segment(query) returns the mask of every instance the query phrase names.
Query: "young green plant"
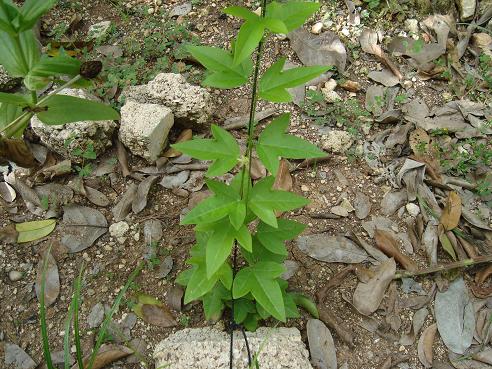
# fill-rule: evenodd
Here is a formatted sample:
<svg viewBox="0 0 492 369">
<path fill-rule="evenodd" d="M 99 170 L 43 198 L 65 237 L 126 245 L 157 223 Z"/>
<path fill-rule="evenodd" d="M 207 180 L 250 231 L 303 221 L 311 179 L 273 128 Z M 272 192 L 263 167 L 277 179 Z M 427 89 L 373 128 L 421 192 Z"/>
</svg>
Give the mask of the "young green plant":
<svg viewBox="0 0 492 369">
<path fill-rule="evenodd" d="M 56 125 L 87 120 L 114 120 L 119 119 L 118 113 L 110 107 L 95 101 L 59 94 L 64 89 L 70 87 L 82 87 L 91 85 L 90 79 L 95 77 L 99 72 L 102 65 L 98 62 L 92 62 L 82 63 L 77 59 L 70 57 L 62 50 L 55 56 L 42 55 L 39 44 L 33 30 L 39 19 L 55 4 L 57 0 L 26 0 L 20 8 L 10 0 L 0 0 L 0 63 L 12 77 L 23 78 L 24 93 L 8 93 L 0 92 L 0 155 L 15 162 L 23 160 L 17 152 L 22 151 L 28 151 L 22 140 L 16 140 L 2 145 L 2 141 L 20 138 L 34 115 L 43 123 L 49 125 Z M 52 83 L 60 86 L 51 93 L 44 96 L 39 95 Z M 17 150 L 11 149 L 15 145 Z"/>
<path fill-rule="evenodd" d="M 331 66 L 308 66 L 283 70 L 286 58 L 281 58 L 268 67 L 260 77 L 264 39 L 272 33 L 286 34 L 299 27 L 320 8 L 320 4 L 311 2 L 268 2 L 263 0 L 261 16 L 244 7 L 234 6 L 224 9 L 226 14 L 240 18 L 243 22 L 230 50 L 206 46 L 189 46 L 188 51 L 208 70 L 203 85 L 223 89 L 231 89 L 246 85 L 252 78 L 250 114 L 246 152 L 242 156 L 239 145 L 230 133 L 216 125 L 212 126 L 213 139 L 197 139 L 173 145 L 177 150 L 198 159 L 213 161 L 207 172 L 207 185 L 213 194 L 199 204 L 187 214 L 181 224 L 195 224 L 196 243 L 191 250 L 191 257 L 186 261 L 192 267 L 178 276 L 177 282 L 186 286 L 184 303 L 196 300 L 202 300 L 206 319 L 220 318 L 225 307 L 231 307 L 236 324 L 242 324 L 249 330 L 255 330 L 259 320 L 271 317 L 283 322 L 288 318 L 299 316 L 296 303 L 300 298 L 287 290 L 288 283 L 280 277 L 285 271 L 283 263 L 288 254 L 284 241 L 293 239 L 305 229 L 304 225 L 292 220 L 277 218 L 277 212 L 289 211 L 305 206 L 309 200 L 290 192 L 282 191 L 272 188 L 279 168 L 280 158 L 299 159 L 324 157 L 325 153 L 314 145 L 298 137 L 286 133 L 291 115 L 285 113 L 273 120 L 255 139 L 254 128 L 256 106 L 259 99 L 274 102 L 289 102 L 293 100 L 288 89 L 301 85 L 327 71 Z M 269 175 L 253 184 L 250 175 L 253 151 L 269 171 Z M 213 179 L 230 171 L 237 173 L 229 184 Z M 241 252 L 246 265 L 236 272 L 237 250 Z"/>
</svg>

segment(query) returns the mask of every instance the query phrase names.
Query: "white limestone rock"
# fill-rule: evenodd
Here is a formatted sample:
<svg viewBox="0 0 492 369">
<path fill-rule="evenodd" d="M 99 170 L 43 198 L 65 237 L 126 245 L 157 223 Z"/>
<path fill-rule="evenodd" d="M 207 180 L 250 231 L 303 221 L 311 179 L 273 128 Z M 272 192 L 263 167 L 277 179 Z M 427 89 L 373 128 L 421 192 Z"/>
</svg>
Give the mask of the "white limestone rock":
<svg viewBox="0 0 492 369">
<path fill-rule="evenodd" d="M 193 329 L 183 329 L 171 335 L 157 345 L 154 354 L 156 362 L 156 367 L 165 367 L 169 369 L 229 369 L 229 352 L 230 338 L 229 334 L 211 327 Z M 309 359 L 309 355 L 302 341 L 299 330 L 295 328 L 273 328 L 261 327 L 255 333 L 247 332 L 248 340 L 252 353 L 256 353 L 263 344 L 258 357 L 259 366 L 263 369 L 312 369 Z M 244 340 L 240 331 L 234 333 L 233 359 L 233 368 L 248 368 L 248 357 Z"/>
<path fill-rule="evenodd" d="M 153 163 L 158 158 L 166 144 L 169 132 L 174 123 L 174 117 L 172 111 L 168 108 L 162 105 L 147 103 L 141 103 L 131 100 L 121 108 L 121 120 L 119 134 L 120 141 L 134 154 L 142 157 Z"/>
<path fill-rule="evenodd" d="M 31 125 L 33 130 L 40 138 L 44 144 L 63 157 L 71 160 L 75 162 L 81 162 L 81 157 L 73 154 L 75 149 L 86 150 L 91 144 L 97 156 L 106 151 L 106 149 L 112 145 L 112 136 L 116 126 L 116 122 L 107 120 L 101 121 L 83 121 L 59 125 L 44 125 L 35 115 L 31 120 Z M 65 89 L 58 94 L 99 101 L 98 98 L 81 89 Z"/>
<path fill-rule="evenodd" d="M 345 131 L 339 130 L 332 130 L 327 133 L 326 138 L 323 143 L 323 149 L 324 149 L 330 152 L 337 153 L 343 153 L 351 147 L 354 141 L 353 136 L 349 133 Z"/>
<path fill-rule="evenodd" d="M 170 108 L 173 112 L 176 123 L 182 126 L 188 127 L 192 127 L 200 129 L 204 125 L 209 122 L 214 108 L 212 98 L 208 91 L 202 87 L 189 84 L 181 74 L 167 73 L 161 73 L 146 85 L 142 85 L 130 87 L 124 91 L 124 95 L 128 101 L 135 101 L 141 103 L 159 104 Z"/>
<path fill-rule="evenodd" d="M 2 65 L 0 65 L 0 92 L 3 92 L 8 91 L 15 87 L 15 86 L 19 84 L 20 79 L 19 78 L 15 78 L 10 76 Z"/>
</svg>

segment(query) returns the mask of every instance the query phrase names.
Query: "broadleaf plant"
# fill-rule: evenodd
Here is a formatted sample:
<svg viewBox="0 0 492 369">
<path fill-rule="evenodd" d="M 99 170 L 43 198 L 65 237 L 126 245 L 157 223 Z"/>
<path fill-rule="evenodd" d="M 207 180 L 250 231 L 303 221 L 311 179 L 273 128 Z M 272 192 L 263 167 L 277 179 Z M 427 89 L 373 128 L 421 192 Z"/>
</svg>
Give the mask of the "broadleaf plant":
<svg viewBox="0 0 492 369">
<path fill-rule="evenodd" d="M 91 62 L 83 63 L 77 59 L 69 56 L 62 50 L 55 56 L 42 55 L 39 43 L 35 37 L 33 29 L 38 20 L 58 1 L 54 0 L 26 0 L 20 8 L 10 0 L 0 0 L 0 63 L 12 77 L 23 78 L 23 93 L 19 94 L 0 93 L 0 141 L 9 140 L 9 147 L 16 146 L 24 155 L 31 154 L 32 160 L 21 158 L 11 150 L 7 152 L 0 150 L 0 157 L 15 162 L 20 165 L 27 163 L 35 163 L 28 147 L 21 138 L 32 117 L 36 115 L 43 123 L 51 125 L 59 125 L 72 122 L 91 120 L 119 120 L 119 114 L 112 108 L 102 103 L 60 94 L 66 88 L 81 84 L 90 85 L 89 79 L 94 78 L 99 72 L 101 68 L 100 62 Z M 46 90 L 50 83 L 60 86 L 49 94 L 42 96 L 42 91 Z"/>
<path fill-rule="evenodd" d="M 305 2 L 268 2 L 263 0 L 261 16 L 244 7 L 236 6 L 225 8 L 225 13 L 243 20 L 238 36 L 231 44 L 230 50 L 206 46 L 189 46 L 188 51 L 208 70 L 203 85 L 224 89 L 236 88 L 247 84 L 253 72 L 250 114 L 246 152 L 242 154 L 239 146 L 231 134 L 218 126 L 212 125 L 212 139 L 197 139 L 173 145 L 176 150 L 198 159 L 213 161 L 207 173 L 207 185 L 212 194 L 192 209 L 182 220 L 181 224 L 195 224 L 196 243 L 187 262 L 191 267 L 180 274 L 176 281 L 186 287 L 184 302 L 202 300 L 206 319 L 218 319 L 226 307 L 230 307 L 234 321 L 250 330 L 255 330 L 260 320 L 272 317 L 282 322 L 299 316 L 296 304 L 307 300 L 287 291 L 289 284 L 280 277 L 285 271 L 283 263 L 288 254 L 285 242 L 294 239 L 304 230 L 305 226 L 292 220 L 278 218 L 278 211 L 290 211 L 308 205 L 308 200 L 296 194 L 274 188 L 281 158 L 298 159 L 325 157 L 325 153 L 316 146 L 300 138 L 286 133 L 290 118 L 290 114 L 282 114 L 271 122 L 255 139 L 253 134 L 256 107 L 258 99 L 274 102 L 287 102 L 293 100 L 288 89 L 301 85 L 327 71 L 331 66 L 317 66 L 301 67 L 284 70 L 285 58 L 277 60 L 260 76 L 264 39 L 273 33 L 287 33 L 302 25 L 319 7 L 319 3 Z M 270 174 L 254 183 L 251 178 L 251 161 L 254 150 Z M 229 172 L 236 173 L 229 184 L 212 178 Z M 238 260 L 241 256 L 247 264 L 238 270 Z M 253 53 L 256 61 L 253 67 Z"/>
</svg>

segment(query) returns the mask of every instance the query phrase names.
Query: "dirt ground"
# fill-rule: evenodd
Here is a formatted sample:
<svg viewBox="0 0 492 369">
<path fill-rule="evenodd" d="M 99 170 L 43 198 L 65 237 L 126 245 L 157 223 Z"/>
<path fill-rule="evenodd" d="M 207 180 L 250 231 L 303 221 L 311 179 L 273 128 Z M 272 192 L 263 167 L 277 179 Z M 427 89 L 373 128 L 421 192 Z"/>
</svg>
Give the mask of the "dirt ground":
<svg viewBox="0 0 492 369">
<path fill-rule="evenodd" d="M 38 304 L 34 289 L 40 251 L 51 245 L 59 269 L 61 288 L 58 300 L 47 310 L 52 351 L 62 351 L 64 322 L 72 295 L 72 284 L 84 261 L 86 270 L 82 291 L 81 318 L 82 344 L 87 353 L 93 345 L 97 330 L 87 327 L 87 317 L 95 304 L 110 305 L 146 251 L 143 229 L 144 220 L 159 219 L 162 223 L 164 236 L 157 249 L 159 259 L 172 256 L 173 270 L 163 279 L 158 277 L 158 267 L 144 269 L 126 296 L 114 320 L 121 323 L 130 313 L 136 294 L 145 293 L 164 301 L 175 285 L 176 275 L 186 267 L 185 260 L 194 241 L 192 227 L 178 225 L 182 209 L 187 207 L 189 200 L 157 185 L 151 189 L 147 208 L 137 215 L 131 214 L 124 220 L 131 226 L 123 243 L 105 234 L 91 247 L 79 253 L 69 254 L 59 241 L 62 236 L 58 230 L 39 242 L 20 244 L 0 243 L 0 299 L 3 309 L 0 319 L 0 353 L 4 342 L 15 342 L 38 363 L 43 362 L 39 322 Z M 362 222 L 354 214 L 336 219 L 321 219 L 314 215 L 325 212 L 345 197 L 353 203 L 357 190 L 370 197 L 372 208 L 369 216 L 384 216 L 380 210 L 381 200 L 390 187 L 375 180 L 378 176 L 361 157 L 333 153 L 327 161 L 310 168 L 293 171 L 294 191 L 308 197 L 312 202 L 306 208 L 286 215 L 308 225 L 305 234 L 324 232 L 331 235 L 352 231 L 369 243 L 375 243 L 362 226 Z M 417 342 L 409 346 L 398 344 L 399 335 L 410 328 L 415 309 L 405 307 L 393 312 L 402 323 L 397 334 L 386 320 L 391 297 L 388 292 L 380 310 L 370 317 L 381 323 L 378 332 L 370 331 L 367 317 L 363 317 L 351 304 L 351 295 L 359 279 L 352 272 L 318 304 L 318 310 L 331 312 L 355 338 L 352 348 L 334 333 L 339 368 L 365 369 L 390 368 L 383 363 L 390 357 L 399 364 L 399 368 L 424 368 L 417 356 Z M 141 18 L 126 10 L 142 5 L 139 1 L 80 0 L 77 7 L 65 7 L 66 0 L 45 18 L 51 26 L 63 21 L 69 21 L 74 13 L 80 13 L 84 22 L 80 32 L 86 32 L 89 25 L 109 19 L 129 37 L 144 36 L 138 29 Z M 242 1 L 198 1 L 186 18 L 190 23 L 190 29 L 206 44 L 227 45 L 238 30 L 239 21 L 221 15 L 221 9 Z M 320 262 L 302 253 L 292 241 L 289 246 L 289 259 L 299 263 L 299 268 L 289 281 L 291 290 L 302 292 L 317 301 L 317 292 L 323 289 L 328 280 L 347 265 Z M 159 328 L 137 319 L 131 330 L 131 337 L 143 340 L 146 346 L 145 355 L 148 367 L 152 367 L 151 355 L 156 344 L 173 332 L 184 327 L 200 327 L 212 324 L 205 321 L 200 304 L 193 304 L 176 313 L 177 327 Z M 221 124 L 228 118 L 246 114 L 248 107 L 248 88 L 231 91 L 212 91 L 217 101 L 216 123 Z M 277 111 L 292 111 L 291 132 L 302 136 L 321 146 L 323 139 L 318 127 L 294 104 L 276 104 Z M 363 88 L 355 97 L 363 102 L 364 91 L 370 83 L 362 70 L 372 70 L 381 65 L 370 55 L 362 55 L 357 61 L 350 58 L 343 78 L 359 82 Z M 91 186 L 102 192 L 114 203 L 134 179 L 123 177 L 118 167 L 108 180 L 96 177 L 86 179 Z M 412 84 L 411 95 L 423 98 L 430 107 L 442 104 L 447 81 L 417 81 Z M 286 39 L 267 43 L 266 63 L 281 55 L 288 55 L 291 60 L 298 62 Z M 17 210 L 13 215 L 2 210 L 0 217 L 2 228 L 9 223 L 35 219 L 20 199 L 16 201 Z M 338 22 L 345 22 L 348 14 L 343 1 L 326 1 L 324 11 L 334 13 L 334 29 Z M 286 324 L 300 329 L 307 344 L 305 324 L 311 316 L 302 310 L 302 317 Z M 439 337 L 434 349 L 434 360 L 447 362 L 447 351 Z M 402 23 L 386 21 L 380 25 L 386 33 L 397 34 L 404 28 Z M 360 145 L 368 138 L 386 128 L 375 123 L 353 146 Z M 114 368 L 140 368 L 144 365 L 123 360 L 112 364 Z M 407 223 L 396 214 L 390 217 L 400 231 L 406 231 Z M 427 266 L 425 255 L 420 251 L 411 256 L 421 268 Z M 141 159 L 130 157 L 130 168 L 141 168 L 147 165 Z M 427 294 L 432 289 L 433 281 L 422 277 L 419 281 Z M 91 207 L 95 207 L 85 198 L 76 194 L 72 202 Z M 22 278 L 16 282 L 9 279 L 9 271 L 22 271 Z M 98 207 L 111 225 L 113 216 L 109 208 Z M 117 157 L 115 149 L 110 149 L 98 162 Z M 163 9 L 171 9 L 179 1 L 164 1 Z M 238 139 L 246 134 L 240 129 L 232 132 Z M 411 9 L 405 17 L 421 19 Z M 171 140 L 180 133 L 176 126 L 171 134 Z M 318 20 L 317 15 L 306 26 L 307 30 Z M 398 290 L 401 299 L 412 297 Z M 450 260 L 440 251 L 439 260 Z M 65 183 L 71 178 L 61 178 L 56 182 Z M 428 315 L 424 328 L 432 322 Z M 375 23 L 370 19 L 364 21 L 369 26 Z M 349 92 L 342 91 L 343 99 Z M 254 1 L 245 4 L 254 7 Z M 433 310 L 432 301 L 427 307 Z"/>
</svg>

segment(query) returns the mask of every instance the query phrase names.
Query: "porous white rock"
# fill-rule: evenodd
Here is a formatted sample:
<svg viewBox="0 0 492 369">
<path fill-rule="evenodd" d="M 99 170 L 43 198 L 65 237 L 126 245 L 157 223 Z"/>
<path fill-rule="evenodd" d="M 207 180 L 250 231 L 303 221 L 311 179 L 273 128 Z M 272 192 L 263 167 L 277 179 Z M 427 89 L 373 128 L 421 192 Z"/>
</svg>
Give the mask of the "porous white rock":
<svg viewBox="0 0 492 369">
<path fill-rule="evenodd" d="M 109 228 L 109 232 L 112 237 L 119 238 L 123 237 L 129 229 L 129 224 L 123 221 L 119 221 L 121 222 L 113 223 Z"/>
<path fill-rule="evenodd" d="M 332 130 L 327 133 L 326 138 L 323 143 L 323 149 L 335 153 L 342 153 L 350 148 L 354 141 L 353 136 L 349 133 L 345 131 L 339 130 Z"/>
<path fill-rule="evenodd" d="M 229 334 L 211 327 L 193 329 L 183 329 L 171 335 L 157 345 L 154 354 L 156 362 L 156 367 L 165 367 L 169 369 L 229 369 L 229 352 L 230 338 Z M 270 328 L 262 327 L 253 333 L 247 332 L 248 341 L 252 354 L 259 351 L 258 360 L 260 368 L 265 369 L 313 369 L 308 359 L 309 355 L 302 341 L 299 330 L 295 328 Z M 234 337 L 233 353 L 234 359 L 233 368 L 248 368 L 248 357 L 245 342 L 240 332 L 235 332 Z"/>
<path fill-rule="evenodd" d="M 98 23 L 97 23 L 90 26 L 88 32 L 88 38 L 91 39 L 96 39 L 105 37 L 108 33 L 111 26 L 111 21 L 103 21 Z"/>
<path fill-rule="evenodd" d="M 141 103 L 147 103 L 164 105 L 172 110 L 176 123 L 180 124 L 181 126 L 199 128 L 210 121 L 214 107 L 211 95 L 202 87 L 190 84 L 186 80 L 181 74 L 169 73 L 161 73 L 146 85 L 140 85 L 127 88 L 124 92 L 127 101 L 135 101 Z"/>
<path fill-rule="evenodd" d="M 159 157 L 166 143 L 169 132 L 174 123 L 174 119 L 172 111 L 167 107 L 161 105 L 148 103 L 141 103 L 130 100 L 121 108 L 121 120 L 119 134 L 120 141 L 134 154 L 153 162 Z"/>
<path fill-rule="evenodd" d="M 45 125 L 35 115 L 31 120 L 31 126 L 33 130 L 40 138 L 43 143 L 61 156 L 79 163 L 82 159 L 80 155 L 75 155 L 74 150 L 77 149 L 86 150 L 92 145 L 93 149 L 97 156 L 103 153 L 106 149 L 112 145 L 111 139 L 116 126 L 115 122 L 107 120 L 99 121 L 84 121 L 76 122 L 60 125 Z M 77 97 L 91 100 L 98 101 L 98 98 L 81 89 L 65 89 L 58 94 Z"/>
</svg>

